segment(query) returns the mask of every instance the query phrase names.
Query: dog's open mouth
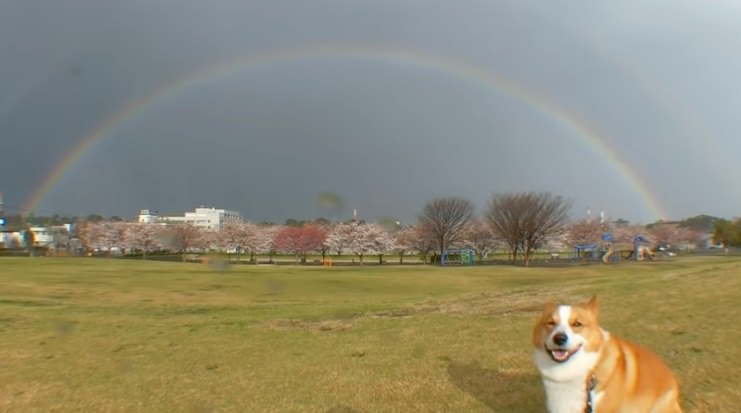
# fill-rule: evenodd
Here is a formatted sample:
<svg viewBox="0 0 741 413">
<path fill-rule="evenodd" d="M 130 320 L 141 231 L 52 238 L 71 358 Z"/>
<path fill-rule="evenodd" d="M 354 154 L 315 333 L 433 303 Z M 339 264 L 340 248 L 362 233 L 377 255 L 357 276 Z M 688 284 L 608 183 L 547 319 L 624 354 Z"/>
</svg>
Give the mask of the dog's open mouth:
<svg viewBox="0 0 741 413">
<path fill-rule="evenodd" d="M 582 345 L 580 345 L 571 350 L 563 349 L 548 349 L 546 346 L 546 351 L 551 357 L 555 362 L 562 363 L 567 361 L 575 354 L 581 349 Z"/>
</svg>

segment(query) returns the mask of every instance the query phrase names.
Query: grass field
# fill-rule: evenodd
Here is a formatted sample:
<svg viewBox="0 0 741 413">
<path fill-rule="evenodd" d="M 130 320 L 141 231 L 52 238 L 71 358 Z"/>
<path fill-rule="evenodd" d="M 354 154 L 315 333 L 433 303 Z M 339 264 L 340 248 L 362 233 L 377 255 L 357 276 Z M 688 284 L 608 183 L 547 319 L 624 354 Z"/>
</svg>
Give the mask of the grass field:
<svg viewBox="0 0 741 413">
<path fill-rule="evenodd" d="M 680 378 L 686 412 L 732 412 L 741 406 L 741 310 L 741 258 L 697 257 L 647 263 L 626 262 L 613 266 L 594 265 L 563 268 L 383 266 L 363 267 L 235 266 L 224 272 L 207 265 L 103 259 L 0 258 L 0 412 L 543 412 L 542 388 L 531 360 L 530 335 L 533 321 L 545 300 L 570 301 L 587 299 L 595 292 L 602 300 L 602 325 L 612 332 L 646 345 L 660 354 Z"/>
</svg>

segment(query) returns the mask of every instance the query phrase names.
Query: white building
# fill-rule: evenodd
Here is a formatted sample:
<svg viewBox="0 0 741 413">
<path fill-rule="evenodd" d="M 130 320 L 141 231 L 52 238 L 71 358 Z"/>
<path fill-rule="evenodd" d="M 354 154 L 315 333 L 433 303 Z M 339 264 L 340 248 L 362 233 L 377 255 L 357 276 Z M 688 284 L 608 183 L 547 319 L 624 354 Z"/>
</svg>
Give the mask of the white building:
<svg viewBox="0 0 741 413">
<path fill-rule="evenodd" d="M 191 212 L 187 212 L 182 216 L 159 216 L 157 211 L 149 210 L 145 209 L 140 211 L 138 221 L 141 223 L 173 224 L 185 222 L 210 230 L 216 230 L 220 229 L 222 225 L 232 221 L 241 221 L 242 218 L 239 212 L 222 209 L 200 207 Z"/>
<path fill-rule="evenodd" d="M 142 209 L 139 214 L 138 221 L 140 223 L 156 223 L 158 219 L 158 212 L 153 210 L 146 209 Z"/>
</svg>

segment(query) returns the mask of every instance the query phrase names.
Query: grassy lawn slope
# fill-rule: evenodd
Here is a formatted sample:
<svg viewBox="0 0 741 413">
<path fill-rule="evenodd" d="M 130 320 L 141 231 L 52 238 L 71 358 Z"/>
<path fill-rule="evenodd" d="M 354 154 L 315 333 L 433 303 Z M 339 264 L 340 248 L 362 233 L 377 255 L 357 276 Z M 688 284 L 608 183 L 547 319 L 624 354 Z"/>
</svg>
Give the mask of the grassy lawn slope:
<svg viewBox="0 0 741 413">
<path fill-rule="evenodd" d="M 627 262 L 612 266 L 597 265 L 562 268 L 383 266 L 364 267 L 236 266 L 226 270 L 207 265 L 103 259 L 2 258 L 0 269 L 0 412 L 529 412 L 543 412 L 542 388 L 531 360 L 530 334 L 534 319 L 546 300 L 566 301 L 585 300 L 598 293 L 602 304 L 602 324 L 608 330 L 659 352 L 680 379 L 686 412 L 736 412 L 740 404 L 741 348 L 741 259 L 721 257 L 698 257 L 646 263 Z"/>
</svg>

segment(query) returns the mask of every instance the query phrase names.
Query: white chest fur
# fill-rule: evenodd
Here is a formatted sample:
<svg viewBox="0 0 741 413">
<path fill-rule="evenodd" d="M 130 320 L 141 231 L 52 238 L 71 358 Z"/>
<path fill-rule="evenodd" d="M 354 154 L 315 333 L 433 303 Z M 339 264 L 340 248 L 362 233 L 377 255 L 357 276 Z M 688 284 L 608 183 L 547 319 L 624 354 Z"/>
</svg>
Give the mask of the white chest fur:
<svg viewBox="0 0 741 413">
<path fill-rule="evenodd" d="M 565 364 L 554 363 L 544 351 L 536 350 L 534 354 L 535 362 L 542 376 L 546 396 L 546 400 L 549 413 L 584 413 L 587 401 L 587 379 L 598 358 L 600 353 L 589 353 L 585 351 L 581 351 Z M 593 397 L 593 407 L 595 401 Z"/>
<path fill-rule="evenodd" d="M 587 398 L 587 390 L 583 380 L 563 381 L 554 381 L 547 379 L 543 379 L 546 395 L 546 402 L 549 413 L 585 413 Z"/>
</svg>

